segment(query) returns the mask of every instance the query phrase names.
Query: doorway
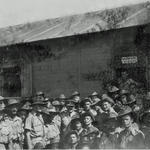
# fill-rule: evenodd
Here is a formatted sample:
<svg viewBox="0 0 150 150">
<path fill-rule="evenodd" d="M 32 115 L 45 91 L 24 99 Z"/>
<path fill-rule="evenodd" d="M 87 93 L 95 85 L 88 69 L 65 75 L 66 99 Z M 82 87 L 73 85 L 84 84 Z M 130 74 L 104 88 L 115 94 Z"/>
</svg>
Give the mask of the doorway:
<svg viewBox="0 0 150 150">
<path fill-rule="evenodd" d="M 4 97 L 20 97 L 21 95 L 21 78 L 20 80 L 21 68 L 18 66 L 13 67 L 3 68 L 3 86 L 2 93 Z"/>
<path fill-rule="evenodd" d="M 140 83 L 141 86 L 146 88 L 147 85 L 146 82 L 147 84 L 146 80 L 147 82 L 146 77 L 146 68 L 144 67 L 131 67 L 127 68 L 118 68 L 115 70 L 116 76 L 116 78 L 120 78 L 121 76 L 121 72 L 123 71 L 127 71 L 128 75 L 129 73 L 129 78 L 131 78 L 139 83 Z"/>
</svg>

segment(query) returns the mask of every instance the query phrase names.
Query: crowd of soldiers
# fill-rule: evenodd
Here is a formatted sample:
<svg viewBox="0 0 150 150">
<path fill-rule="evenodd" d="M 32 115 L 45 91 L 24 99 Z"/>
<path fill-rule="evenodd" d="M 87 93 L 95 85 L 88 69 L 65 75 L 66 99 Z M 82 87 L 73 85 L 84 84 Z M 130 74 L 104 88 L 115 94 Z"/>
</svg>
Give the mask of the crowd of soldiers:
<svg viewBox="0 0 150 150">
<path fill-rule="evenodd" d="M 16 99 L 7 99 L 4 97 L 0 96 L 0 149 L 10 149 L 14 150 L 19 149 L 111 149 L 134 149 L 139 148 L 150 149 L 150 107 L 146 101 L 150 101 L 150 91 L 145 94 L 139 92 L 139 83 L 128 77 L 127 71 L 122 72 L 122 77 L 117 80 L 117 85 L 112 82 L 108 82 L 105 87 L 105 93 L 100 94 L 95 91 L 91 94 L 84 98 L 83 99 L 78 91 L 74 91 L 70 96 L 66 97 L 63 93 L 57 98 L 52 98 L 45 95 L 44 92 L 37 92 L 35 96 L 31 98 L 22 98 L 20 101 Z"/>
</svg>

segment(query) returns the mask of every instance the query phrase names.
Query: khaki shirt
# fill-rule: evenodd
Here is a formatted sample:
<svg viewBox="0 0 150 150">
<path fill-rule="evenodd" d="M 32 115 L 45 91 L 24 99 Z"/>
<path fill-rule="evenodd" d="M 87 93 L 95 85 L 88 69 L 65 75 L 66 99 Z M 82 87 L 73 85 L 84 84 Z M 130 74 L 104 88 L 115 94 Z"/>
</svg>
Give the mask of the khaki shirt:
<svg viewBox="0 0 150 150">
<path fill-rule="evenodd" d="M 12 126 L 13 132 L 12 139 L 15 140 L 23 142 L 23 134 L 24 132 L 23 127 L 23 123 L 21 118 L 16 116 L 16 117 L 12 119 Z"/>
<path fill-rule="evenodd" d="M 37 116 L 36 114 L 29 113 L 29 115 L 26 120 L 25 125 L 25 129 L 30 131 L 31 133 L 31 138 L 45 137 L 44 136 L 44 123 L 43 119 L 41 115 Z"/>
<path fill-rule="evenodd" d="M 12 138 L 13 129 L 12 128 L 12 121 L 8 121 L 10 120 L 6 121 L 2 121 L 0 124 L 0 143 L 8 144 L 9 142 Z"/>
<path fill-rule="evenodd" d="M 58 143 L 60 140 L 60 131 L 57 125 L 53 123 L 50 124 L 46 125 L 45 126 L 45 139 L 47 144 Z"/>
</svg>

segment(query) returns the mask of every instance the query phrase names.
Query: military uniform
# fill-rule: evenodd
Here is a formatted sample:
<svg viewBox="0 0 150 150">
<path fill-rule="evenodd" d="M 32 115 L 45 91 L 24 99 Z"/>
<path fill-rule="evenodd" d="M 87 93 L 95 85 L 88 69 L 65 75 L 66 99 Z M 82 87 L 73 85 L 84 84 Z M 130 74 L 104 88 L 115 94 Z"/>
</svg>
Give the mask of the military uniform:
<svg viewBox="0 0 150 150">
<path fill-rule="evenodd" d="M 49 149 L 49 148 L 54 149 L 58 148 L 60 140 L 60 131 L 57 125 L 53 123 L 45 125 L 45 134 L 46 146 L 47 144 L 46 148 Z"/>
<path fill-rule="evenodd" d="M 116 117 L 118 116 L 118 114 L 112 107 L 109 112 L 104 112 L 100 113 L 97 115 L 95 120 L 98 122 L 98 126 L 100 130 L 103 130 L 103 122 L 104 122 L 109 118 L 113 116 Z"/>
<path fill-rule="evenodd" d="M 135 127 L 129 127 L 134 129 L 131 129 L 133 130 L 127 129 L 123 130 L 120 134 L 118 138 L 118 142 L 119 148 L 128 149 L 134 149 L 138 148 L 138 149 L 140 148 L 141 149 L 145 148 L 144 142 L 145 138 L 143 132 L 134 128 Z"/>
<path fill-rule="evenodd" d="M 85 144 L 83 143 L 88 143 L 89 147 L 93 149 L 96 148 L 98 148 L 98 138 L 100 135 L 100 133 L 98 129 L 92 125 L 90 127 L 86 128 L 85 127 L 82 133 L 82 135 L 80 135 L 81 139 L 80 141 L 82 142 L 80 144 L 82 145 L 82 143 Z"/>
<path fill-rule="evenodd" d="M 123 125 L 122 131 L 120 133 L 118 139 L 118 145 L 117 143 L 118 147 L 116 148 L 129 149 L 143 149 L 145 148 L 145 144 L 144 143 L 145 137 L 142 131 L 140 130 L 139 129 L 138 125 L 135 123 L 133 123 L 134 119 L 133 115 L 133 111 L 132 111 L 131 107 L 127 106 L 123 108 L 122 109 L 118 114 L 121 119 L 122 119 Z"/>
<path fill-rule="evenodd" d="M 142 126 L 141 129 L 145 136 L 145 142 L 144 140 L 145 146 L 146 149 L 150 149 L 150 127 L 144 126 Z"/>
<path fill-rule="evenodd" d="M 32 148 L 34 148 L 36 144 L 41 143 L 43 146 L 44 148 L 45 144 L 45 143 L 43 139 L 45 135 L 44 123 L 43 119 L 41 115 L 38 115 L 34 113 L 33 115 L 33 113 L 29 113 L 29 115 L 26 120 L 25 125 L 25 130 L 30 131 L 30 133 L 32 144 Z"/>
<path fill-rule="evenodd" d="M 23 133 L 24 135 L 23 125 L 22 121 L 20 117 L 14 116 L 16 117 L 12 119 L 12 126 L 13 132 L 12 137 L 13 149 L 23 149 L 23 143 L 24 137 Z"/>
<path fill-rule="evenodd" d="M 12 121 L 8 120 L 6 121 L 2 121 L 0 124 L 0 149 L 4 149 L 3 150 L 7 149 L 11 147 L 12 150 L 12 144 L 11 146 L 8 144 L 11 144 L 13 131 L 12 126 Z"/>
</svg>

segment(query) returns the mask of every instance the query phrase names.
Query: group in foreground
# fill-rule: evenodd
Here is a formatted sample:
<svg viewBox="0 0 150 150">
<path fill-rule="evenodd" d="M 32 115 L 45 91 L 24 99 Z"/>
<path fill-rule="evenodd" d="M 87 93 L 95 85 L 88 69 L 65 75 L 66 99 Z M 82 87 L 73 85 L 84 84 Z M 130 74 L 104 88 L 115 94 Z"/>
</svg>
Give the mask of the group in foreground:
<svg viewBox="0 0 150 150">
<path fill-rule="evenodd" d="M 122 72 L 122 78 L 118 79 L 117 84 L 113 82 L 108 82 L 105 86 L 105 92 L 102 94 L 97 93 L 96 91 L 86 97 L 82 98 L 78 91 L 73 92 L 67 99 L 63 93 L 57 98 L 53 98 L 45 96 L 44 92 L 37 92 L 34 97 L 22 98 L 21 100 L 15 99 L 7 99 L 4 97 L 0 96 L 0 149 L 10 149 L 12 150 L 21 149 L 90 149 L 149 149 L 150 147 L 150 94 L 148 91 L 145 93 L 140 92 L 139 83 L 128 77 L 126 72 Z"/>
</svg>

